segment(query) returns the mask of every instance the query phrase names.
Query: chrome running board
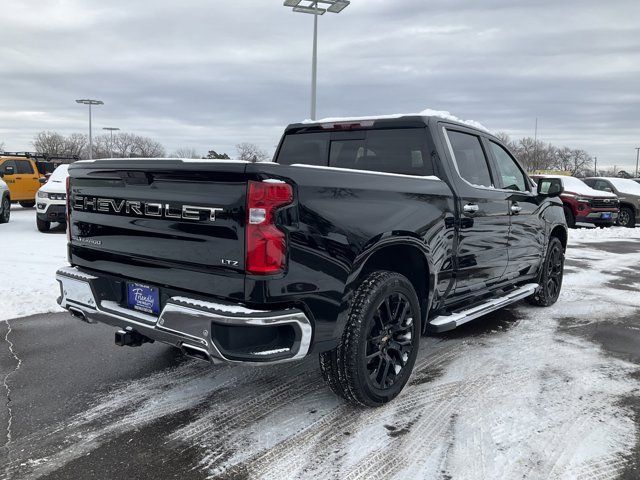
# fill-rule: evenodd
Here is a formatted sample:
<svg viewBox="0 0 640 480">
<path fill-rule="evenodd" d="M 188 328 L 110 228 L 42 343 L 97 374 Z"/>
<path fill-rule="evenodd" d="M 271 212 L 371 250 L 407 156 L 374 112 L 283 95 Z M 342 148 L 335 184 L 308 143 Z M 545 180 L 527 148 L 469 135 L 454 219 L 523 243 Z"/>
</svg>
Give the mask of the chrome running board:
<svg viewBox="0 0 640 480">
<path fill-rule="evenodd" d="M 530 283 L 516 289 L 501 297 L 492 299 L 482 304 L 469 309 L 453 313 L 450 315 L 441 315 L 429 321 L 429 326 L 431 331 L 440 332 L 448 331 L 477 318 L 525 298 L 535 293 L 539 285 L 535 283 Z"/>
</svg>

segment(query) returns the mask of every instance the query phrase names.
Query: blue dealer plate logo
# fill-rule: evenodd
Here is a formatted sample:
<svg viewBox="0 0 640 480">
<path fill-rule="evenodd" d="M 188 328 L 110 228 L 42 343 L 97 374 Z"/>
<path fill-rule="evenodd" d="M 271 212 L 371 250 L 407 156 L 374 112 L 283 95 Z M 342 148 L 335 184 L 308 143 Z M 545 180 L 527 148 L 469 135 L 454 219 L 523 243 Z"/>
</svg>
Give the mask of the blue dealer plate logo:
<svg viewBox="0 0 640 480">
<path fill-rule="evenodd" d="M 136 283 L 128 283 L 127 286 L 128 306 L 135 310 L 151 314 L 159 314 L 159 289 L 154 287 L 149 286 Z"/>
</svg>

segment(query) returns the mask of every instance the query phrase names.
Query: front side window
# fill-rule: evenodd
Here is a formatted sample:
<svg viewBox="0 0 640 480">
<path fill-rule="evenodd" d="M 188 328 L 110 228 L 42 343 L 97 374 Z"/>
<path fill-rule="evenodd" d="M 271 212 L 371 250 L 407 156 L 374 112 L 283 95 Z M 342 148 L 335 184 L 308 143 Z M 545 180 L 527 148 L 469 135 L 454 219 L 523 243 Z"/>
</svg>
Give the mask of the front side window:
<svg viewBox="0 0 640 480">
<path fill-rule="evenodd" d="M 486 157 L 479 136 L 456 131 L 448 130 L 447 133 L 451 146 L 458 171 L 461 177 L 472 185 L 477 186 L 492 187 L 492 182 Z"/>
<path fill-rule="evenodd" d="M 610 184 L 607 182 L 603 180 L 597 180 L 594 187 L 596 190 L 605 191 L 608 189 L 611 191 L 613 190 Z"/>
<path fill-rule="evenodd" d="M 31 164 L 32 163 L 27 160 L 16 160 L 17 167 L 16 172 L 18 174 L 33 174 L 34 172 L 33 168 Z"/>
<path fill-rule="evenodd" d="M 525 178 L 524 174 L 518 166 L 516 162 L 506 150 L 501 146 L 490 140 L 490 147 L 496 160 L 497 166 L 499 171 L 498 188 L 523 192 L 528 190 L 527 182 Z"/>
</svg>

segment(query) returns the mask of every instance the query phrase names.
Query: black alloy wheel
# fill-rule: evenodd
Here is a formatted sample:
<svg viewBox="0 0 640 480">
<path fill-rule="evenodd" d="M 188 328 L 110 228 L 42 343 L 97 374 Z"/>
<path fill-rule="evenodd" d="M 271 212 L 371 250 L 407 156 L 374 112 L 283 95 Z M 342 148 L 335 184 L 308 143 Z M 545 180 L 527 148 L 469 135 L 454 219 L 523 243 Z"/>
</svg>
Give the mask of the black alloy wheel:
<svg viewBox="0 0 640 480">
<path fill-rule="evenodd" d="M 389 402 L 399 394 L 409 379 L 418 353 L 421 330 L 420 304 L 412 283 L 404 276 L 396 272 L 376 271 L 367 275 L 355 291 L 349 306 L 346 323 L 339 345 L 332 350 L 320 353 L 320 366 L 323 377 L 333 392 L 343 397 L 350 403 L 357 406 L 377 407 Z"/>
<path fill-rule="evenodd" d="M 539 280 L 539 287 L 535 294 L 528 298 L 529 303 L 540 306 L 550 306 L 556 302 L 560 294 L 563 279 L 564 261 L 564 249 L 560 240 L 556 237 L 551 237 Z"/>
<path fill-rule="evenodd" d="M 400 293 L 391 293 L 378 306 L 373 316 L 373 321 L 370 325 L 366 348 L 366 366 L 370 382 L 374 388 L 383 390 L 392 386 L 398 378 L 406 364 L 413 349 L 412 327 L 414 314 L 407 298 Z"/>
<path fill-rule="evenodd" d="M 618 220 L 618 224 L 624 227 L 631 228 L 635 227 L 635 218 L 633 210 L 627 207 L 621 207 L 620 210 Z"/>
</svg>

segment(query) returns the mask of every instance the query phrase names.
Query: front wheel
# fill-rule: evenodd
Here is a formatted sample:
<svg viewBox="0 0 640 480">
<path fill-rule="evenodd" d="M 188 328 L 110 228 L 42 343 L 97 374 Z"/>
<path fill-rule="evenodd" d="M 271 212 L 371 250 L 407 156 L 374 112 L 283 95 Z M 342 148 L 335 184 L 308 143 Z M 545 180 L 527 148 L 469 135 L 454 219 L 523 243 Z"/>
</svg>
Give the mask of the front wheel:
<svg viewBox="0 0 640 480">
<path fill-rule="evenodd" d="M 539 279 L 540 286 L 532 296 L 527 299 L 530 304 L 540 306 L 549 306 L 554 304 L 557 300 L 560 294 L 563 279 L 564 257 L 564 249 L 560 240 L 556 237 L 551 237 Z"/>
<path fill-rule="evenodd" d="M 369 275 L 361 284 L 354 294 L 349 310 L 347 322 L 340 343 L 336 349 L 320 354 L 320 363 L 322 375 L 332 390 L 352 404 L 359 406 L 378 407 L 394 399 L 404 387 L 410 377 L 418 352 L 420 333 L 420 307 L 414 288 L 407 278 L 397 273 L 384 271 L 378 271 Z"/>
<path fill-rule="evenodd" d="M 618 225 L 629 228 L 635 228 L 635 215 L 632 209 L 628 207 L 621 207 L 620 210 L 618 220 Z"/>
<path fill-rule="evenodd" d="M 50 222 L 39 219 L 41 218 L 36 218 L 36 223 L 38 231 L 43 232 L 48 232 L 50 228 Z"/>
<path fill-rule="evenodd" d="M 6 197 L 3 197 L 1 202 L 0 205 L 0 224 L 3 223 L 8 223 L 10 220 L 10 212 L 11 204 L 10 200 Z"/>
</svg>

